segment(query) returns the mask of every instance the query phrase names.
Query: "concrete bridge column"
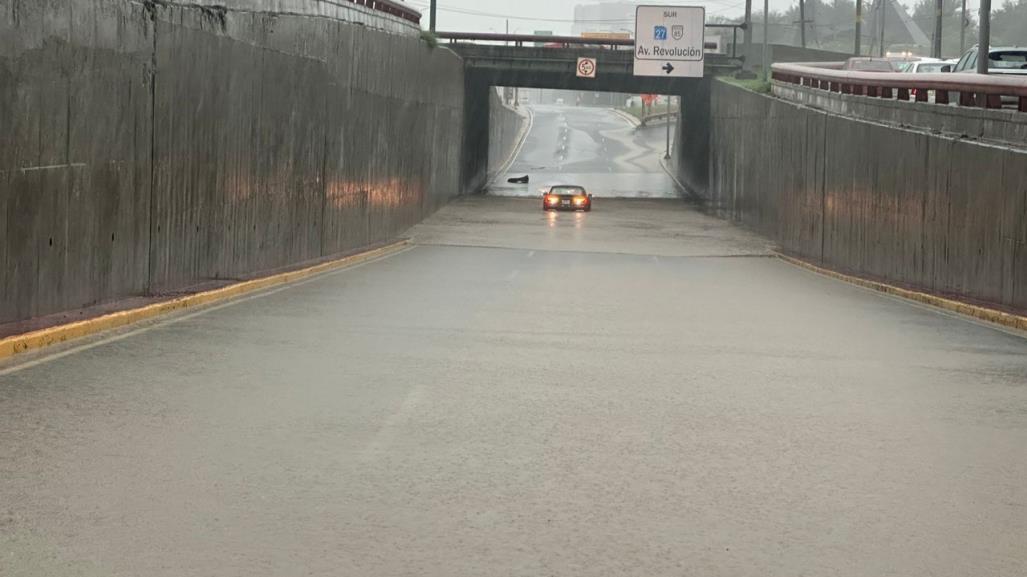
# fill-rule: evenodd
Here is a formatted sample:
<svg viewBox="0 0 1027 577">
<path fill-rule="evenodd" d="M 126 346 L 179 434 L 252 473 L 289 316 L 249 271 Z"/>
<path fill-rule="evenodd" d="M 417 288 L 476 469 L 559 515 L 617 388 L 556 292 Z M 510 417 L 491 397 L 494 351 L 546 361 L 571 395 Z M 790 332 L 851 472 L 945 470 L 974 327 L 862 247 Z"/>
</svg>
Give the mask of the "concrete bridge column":
<svg viewBox="0 0 1027 577">
<path fill-rule="evenodd" d="M 461 166 L 461 194 L 471 194 L 479 191 L 486 185 L 488 166 L 490 102 L 489 93 L 491 86 L 487 80 L 470 73 L 465 75 L 464 126 Z"/>
</svg>

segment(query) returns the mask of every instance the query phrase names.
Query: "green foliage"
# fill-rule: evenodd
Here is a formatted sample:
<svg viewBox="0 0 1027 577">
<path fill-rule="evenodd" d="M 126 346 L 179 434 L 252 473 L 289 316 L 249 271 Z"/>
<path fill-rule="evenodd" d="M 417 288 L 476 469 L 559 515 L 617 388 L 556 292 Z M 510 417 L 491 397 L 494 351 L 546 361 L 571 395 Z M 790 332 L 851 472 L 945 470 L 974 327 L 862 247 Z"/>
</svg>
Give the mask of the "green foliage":
<svg viewBox="0 0 1027 577">
<path fill-rule="evenodd" d="M 946 58 L 957 58 L 961 56 L 960 43 L 961 0 L 943 0 L 942 21 L 942 56 Z M 928 37 L 933 39 L 935 28 L 937 4 L 936 0 L 918 0 L 913 9 L 912 18 L 921 28 Z M 965 33 L 965 50 L 977 42 L 978 26 L 973 13 L 968 10 L 967 15 L 967 25 Z"/>
<path fill-rule="evenodd" d="M 997 9 L 993 8 L 991 22 L 991 46 L 1027 46 L 1027 0 L 1009 0 Z M 972 37 L 974 41 L 967 44 L 976 44 L 976 32 Z"/>
<path fill-rule="evenodd" d="M 771 91 L 771 84 L 762 80 L 761 78 L 753 79 L 742 79 L 726 76 L 719 76 L 720 80 L 753 92 L 764 94 L 769 94 Z"/>
<path fill-rule="evenodd" d="M 621 107 L 620 109 L 625 112 L 633 116 L 643 121 L 646 115 L 646 111 L 644 107 L 640 105 L 635 106 Z"/>
<path fill-rule="evenodd" d="M 438 45 L 438 38 L 435 34 L 430 31 L 426 30 L 422 30 L 420 34 L 420 38 L 432 49 L 436 48 Z"/>
</svg>

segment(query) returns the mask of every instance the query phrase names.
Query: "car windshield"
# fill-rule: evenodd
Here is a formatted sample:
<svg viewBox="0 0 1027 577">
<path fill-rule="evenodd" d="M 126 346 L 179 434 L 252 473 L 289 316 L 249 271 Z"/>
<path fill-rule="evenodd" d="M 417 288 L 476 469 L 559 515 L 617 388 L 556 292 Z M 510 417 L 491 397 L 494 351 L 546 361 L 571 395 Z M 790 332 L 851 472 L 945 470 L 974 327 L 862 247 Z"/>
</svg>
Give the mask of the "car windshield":
<svg viewBox="0 0 1027 577">
<path fill-rule="evenodd" d="M 943 62 L 927 62 L 921 63 L 916 67 L 916 72 L 923 73 L 939 72 L 943 69 L 941 68 L 947 64 Z"/>
<path fill-rule="evenodd" d="M 989 58 L 991 68 L 1012 69 L 1020 69 L 1027 66 L 1027 50 L 1019 50 L 1015 51 L 1011 51 L 991 52 Z"/>
<path fill-rule="evenodd" d="M 584 194 L 584 189 L 580 187 L 559 186 L 557 187 L 552 187 L 549 192 L 552 194 L 564 195 L 569 194 Z"/>
</svg>

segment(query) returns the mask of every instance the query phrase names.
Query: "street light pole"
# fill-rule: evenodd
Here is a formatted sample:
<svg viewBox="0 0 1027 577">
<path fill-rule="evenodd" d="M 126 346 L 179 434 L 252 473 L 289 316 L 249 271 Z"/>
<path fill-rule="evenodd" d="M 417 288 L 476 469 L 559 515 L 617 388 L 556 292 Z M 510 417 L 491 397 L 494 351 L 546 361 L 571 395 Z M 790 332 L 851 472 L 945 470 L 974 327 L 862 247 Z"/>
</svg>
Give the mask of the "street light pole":
<svg viewBox="0 0 1027 577">
<path fill-rule="evenodd" d="M 941 58 L 942 50 L 943 16 L 944 6 L 943 4 L 944 0 L 937 0 L 936 11 L 935 28 L 933 41 L 932 54 L 933 58 Z"/>
<path fill-rule="evenodd" d="M 879 20 L 880 31 L 879 34 L 880 41 L 879 52 L 879 56 L 883 58 L 885 55 L 885 32 L 887 0 L 879 0 L 880 11 Z"/>
<path fill-rule="evenodd" d="M 429 23 L 429 28 L 430 32 L 435 33 L 436 31 L 437 0 L 430 0 Z"/>
<path fill-rule="evenodd" d="M 800 30 L 801 47 L 806 49 L 806 28 L 805 5 L 805 0 L 799 0 Z"/>
<path fill-rule="evenodd" d="M 856 15 L 855 28 L 854 51 L 854 56 L 861 56 L 861 51 L 862 23 L 863 19 L 862 12 L 863 4 L 863 0 L 856 0 Z"/>
</svg>

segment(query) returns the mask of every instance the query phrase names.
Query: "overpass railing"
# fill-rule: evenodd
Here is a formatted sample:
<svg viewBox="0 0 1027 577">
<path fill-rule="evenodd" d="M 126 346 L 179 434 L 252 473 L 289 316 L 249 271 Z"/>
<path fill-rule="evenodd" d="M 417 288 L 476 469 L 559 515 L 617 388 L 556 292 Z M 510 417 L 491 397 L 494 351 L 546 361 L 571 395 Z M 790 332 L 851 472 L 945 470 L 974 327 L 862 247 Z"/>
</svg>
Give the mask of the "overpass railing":
<svg viewBox="0 0 1027 577">
<path fill-rule="evenodd" d="M 1004 103 L 1015 104 L 1019 112 L 1027 112 L 1027 76 L 984 75 L 969 73 L 930 73 L 918 74 L 867 72 L 842 70 L 843 62 L 830 63 L 778 63 L 772 65 L 772 76 L 774 80 L 842 94 L 849 94 L 903 101 L 932 102 L 944 105 L 953 104 L 991 108 L 1002 108 Z"/>
<path fill-rule="evenodd" d="M 383 12 L 420 25 L 421 13 L 415 9 L 398 0 L 341 0 L 360 5 L 375 11 Z"/>
<path fill-rule="evenodd" d="M 634 46 L 634 40 L 629 38 L 613 38 L 543 35 L 491 33 L 464 32 L 439 32 L 435 35 L 440 39 L 447 40 L 451 43 L 464 42 L 486 42 L 505 43 L 520 47 L 529 44 L 545 47 L 556 47 L 587 46 L 614 49 Z M 739 30 L 745 31 L 745 23 L 726 23 L 724 24 L 706 24 L 706 28 L 715 29 L 732 29 L 731 58 L 737 58 L 736 48 L 738 44 L 737 39 Z M 716 48 L 716 44 L 707 43 L 705 48 Z"/>
</svg>

